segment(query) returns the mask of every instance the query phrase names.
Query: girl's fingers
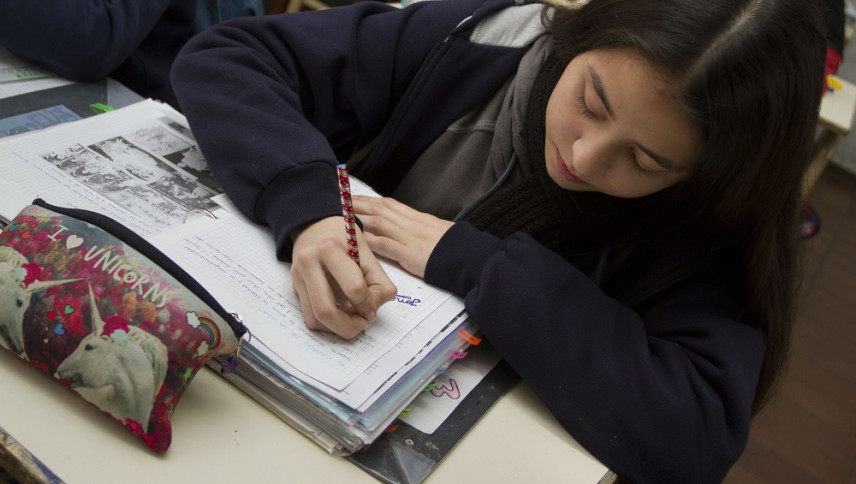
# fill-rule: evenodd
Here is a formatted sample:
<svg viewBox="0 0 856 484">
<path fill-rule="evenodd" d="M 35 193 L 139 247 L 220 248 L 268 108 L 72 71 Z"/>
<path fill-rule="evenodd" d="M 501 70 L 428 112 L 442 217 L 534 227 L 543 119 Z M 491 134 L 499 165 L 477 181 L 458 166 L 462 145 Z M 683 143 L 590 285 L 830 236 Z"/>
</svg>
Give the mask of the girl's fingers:
<svg viewBox="0 0 856 484">
<path fill-rule="evenodd" d="M 396 293 L 396 288 L 372 252 L 361 231 L 357 231 L 358 244 L 361 248 L 359 266 L 348 254 L 344 227 L 341 218 L 330 217 L 321 220 L 304 229 L 297 237 L 292 255 L 292 277 L 307 326 L 311 329 L 328 331 L 349 339 L 359 334 L 376 316 L 378 308 L 383 304 L 393 299 Z"/>
<path fill-rule="evenodd" d="M 439 240 L 454 223 L 414 209 L 390 198 L 361 197 L 354 197 L 354 208 L 366 232 L 365 237 L 372 251 L 397 262 L 407 271 L 419 277 L 423 277 L 429 257 Z"/>
</svg>

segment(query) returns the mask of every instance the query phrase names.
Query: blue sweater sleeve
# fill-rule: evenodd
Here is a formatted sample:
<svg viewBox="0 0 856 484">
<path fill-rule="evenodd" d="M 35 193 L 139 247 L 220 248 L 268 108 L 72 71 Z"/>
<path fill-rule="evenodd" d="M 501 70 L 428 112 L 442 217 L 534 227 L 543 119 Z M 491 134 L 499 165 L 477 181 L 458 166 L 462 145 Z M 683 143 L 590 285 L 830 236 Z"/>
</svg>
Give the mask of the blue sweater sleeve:
<svg viewBox="0 0 856 484">
<path fill-rule="evenodd" d="M 173 67 L 171 79 L 181 107 L 215 176 L 239 208 L 251 218 L 272 228 L 281 259 L 290 258 L 288 233 L 305 224 L 341 212 L 336 183 L 335 164 L 348 158 L 356 146 L 369 142 L 379 133 L 426 56 L 479 1 L 463 0 L 452 2 L 427 2 L 399 10 L 379 2 L 359 2 L 350 6 L 303 14 L 276 15 L 227 21 L 199 34 L 185 46 Z"/>
<path fill-rule="evenodd" d="M 0 44 L 16 55 L 66 78 L 77 81 L 93 81 L 105 77 L 124 61 L 142 42 L 168 6 L 171 0 L 55 1 L 3 0 L 0 4 Z"/>
<path fill-rule="evenodd" d="M 733 274 L 710 265 L 668 285 L 660 286 L 654 297 L 635 310 L 595 285 L 587 276 L 521 232 L 503 240 L 478 231 L 465 221 L 454 225 L 437 245 L 426 267 L 426 281 L 464 295 L 467 310 L 493 346 L 535 391 L 570 434 L 612 470 L 634 482 L 720 482 L 742 452 L 748 437 L 751 408 L 765 348 L 765 337 L 760 330 L 737 321 Z M 626 266 L 640 266 L 627 262 L 618 273 L 640 287 L 658 288 L 656 269 L 621 273 Z M 654 266 L 670 257 L 673 247 L 630 257 L 652 257 Z"/>
</svg>

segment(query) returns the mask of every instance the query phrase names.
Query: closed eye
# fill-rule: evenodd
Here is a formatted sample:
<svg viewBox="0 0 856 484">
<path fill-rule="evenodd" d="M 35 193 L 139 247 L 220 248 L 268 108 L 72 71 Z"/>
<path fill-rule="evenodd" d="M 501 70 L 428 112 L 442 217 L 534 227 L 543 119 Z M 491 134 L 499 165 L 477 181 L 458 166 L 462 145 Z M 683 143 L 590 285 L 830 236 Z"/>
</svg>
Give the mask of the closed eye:
<svg viewBox="0 0 856 484">
<path fill-rule="evenodd" d="M 634 171 L 643 175 L 650 176 L 659 172 L 652 170 L 648 169 L 640 162 L 635 153 L 634 150 L 630 150 L 629 153 L 630 163 L 631 161 L 631 167 Z"/>
<path fill-rule="evenodd" d="M 577 99 L 579 110 L 580 108 L 580 113 L 584 118 L 589 119 L 596 119 L 597 115 L 592 111 L 589 108 L 586 103 L 585 96 L 580 94 Z"/>
</svg>

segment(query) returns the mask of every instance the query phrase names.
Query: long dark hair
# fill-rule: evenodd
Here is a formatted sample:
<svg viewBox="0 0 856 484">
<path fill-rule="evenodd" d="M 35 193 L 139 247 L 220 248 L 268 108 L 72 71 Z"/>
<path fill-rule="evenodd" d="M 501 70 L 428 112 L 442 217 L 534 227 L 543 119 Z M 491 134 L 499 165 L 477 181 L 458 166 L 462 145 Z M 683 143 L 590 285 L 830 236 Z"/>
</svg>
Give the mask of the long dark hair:
<svg viewBox="0 0 856 484">
<path fill-rule="evenodd" d="M 703 154 L 692 175 L 673 190 L 677 200 L 712 233 L 714 247 L 733 250 L 743 259 L 744 321 L 763 327 L 769 340 L 753 408 L 756 413 L 766 401 L 779 378 L 787 358 L 798 293 L 799 265 L 797 218 L 802 204 L 802 179 L 809 161 L 821 94 L 826 45 L 815 2 L 804 0 L 591 0 L 578 9 L 559 8 L 549 14 L 547 22 L 553 36 L 554 54 L 564 65 L 581 52 L 599 48 L 632 47 L 679 85 L 679 100 L 697 124 L 703 136 Z"/>
</svg>

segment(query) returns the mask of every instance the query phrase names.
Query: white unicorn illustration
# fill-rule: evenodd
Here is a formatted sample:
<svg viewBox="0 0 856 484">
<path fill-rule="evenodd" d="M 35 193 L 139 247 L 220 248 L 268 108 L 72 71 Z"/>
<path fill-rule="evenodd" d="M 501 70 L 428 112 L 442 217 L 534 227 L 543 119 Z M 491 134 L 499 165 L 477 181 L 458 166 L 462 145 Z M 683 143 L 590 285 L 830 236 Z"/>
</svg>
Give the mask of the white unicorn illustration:
<svg viewBox="0 0 856 484">
<path fill-rule="evenodd" d="M 147 428 L 154 401 L 165 379 L 168 362 L 168 352 L 166 346 L 155 336 L 135 326 L 129 325 L 126 330 L 114 330 L 109 336 L 104 334 L 105 323 L 100 316 L 90 287 L 92 332 L 83 339 L 75 350 L 59 366 L 55 374 L 57 378 L 68 381 L 73 389 L 84 398 L 121 421 L 129 419 L 142 425 L 143 429 Z"/>
<path fill-rule="evenodd" d="M 27 271 L 22 266 L 29 262 L 21 253 L 14 249 L 6 246 L 0 246 L 0 346 L 19 354 L 22 358 L 27 359 L 24 352 L 23 329 L 23 320 L 25 312 L 29 307 L 32 294 L 62 284 L 79 280 L 73 279 L 50 281 L 34 281 L 28 284 L 23 281 Z"/>
</svg>

